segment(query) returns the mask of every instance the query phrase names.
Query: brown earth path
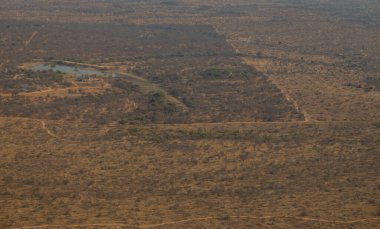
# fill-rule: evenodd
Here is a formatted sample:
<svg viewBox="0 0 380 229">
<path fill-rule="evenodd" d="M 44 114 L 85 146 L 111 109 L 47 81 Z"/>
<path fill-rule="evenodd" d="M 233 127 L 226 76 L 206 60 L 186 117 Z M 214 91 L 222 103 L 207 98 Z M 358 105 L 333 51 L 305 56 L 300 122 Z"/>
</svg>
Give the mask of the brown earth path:
<svg viewBox="0 0 380 229">
<path fill-rule="evenodd" d="M 234 125 L 257 124 L 276 124 L 274 125 L 283 124 L 305 124 L 305 121 L 300 120 L 302 121 L 243 121 L 221 122 L 205 122 L 183 123 L 171 123 L 165 124 L 167 123 L 157 124 L 149 124 L 145 126 L 165 126 L 169 127 L 184 126 L 207 126 L 230 125 Z M 0 119 L 12 119 L 35 120 L 39 121 L 42 125 L 43 129 L 47 128 L 46 127 L 46 124 L 44 120 L 36 118 L 23 117 L 19 117 L 1 116 Z M 361 123 L 357 121 L 324 121 L 312 120 L 307 123 L 313 124 L 312 123 L 318 124 L 316 123 Z M 115 123 L 112 123 L 101 127 L 106 130 L 103 132 L 106 132 L 115 127 Z M 134 125 L 129 125 L 127 124 L 123 126 L 136 126 Z M 363 121 L 361 122 L 365 123 L 367 122 Z M 58 135 L 52 134 L 56 136 Z"/>
<path fill-rule="evenodd" d="M 47 125 L 46 127 L 46 122 L 43 120 L 39 120 L 41 124 L 42 129 L 44 129 L 49 136 L 50 134 L 50 136 L 55 138 L 59 138 L 58 136 L 52 133 L 50 129 L 48 129 Z"/>
<path fill-rule="evenodd" d="M 118 70 L 119 66 L 107 65 L 101 65 L 85 63 L 69 61 L 61 60 L 56 60 L 53 62 L 60 63 L 71 65 L 75 65 L 84 67 L 95 68 L 99 70 L 117 74 L 125 75 L 126 76 L 134 83 L 138 85 L 143 92 L 147 93 L 153 91 L 163 91 L 166 95 L 167 100 L 173 103 L 179 107 L 185 112 L 188 111 L 188 107 L 182 102 L 173 96 L 172 96 L 168 93 L 162 88 L 158 85 L 151 82 L 142 77 L 135 74 L 129 72 L 119 71 Z"/>
<path fill-rule="evenodd" d="M 276 82 L 275 78 L 268 76 L 268 78 L 281 92 L 284 95 L 288 102 L 290 102 L 294 107 L 297 111 L 298 112 L 303 114 L 304 118 L 304 122 L 308 122 L 312 120 L 309 115 L 304 109 L 300 108 L 300 107 L 297 101 L 292 98 L 289 94 L 283 87 L 279 86 L 279 84 L 280 83 Z"/>
<path fill-rule="evenodd" d="M 30 44 L 35 37 L 38 33 L 37 31 L 34 31 L 30 37 L 29 38 L 29 39 L 24 42 L 24 48 L 30 45 Z"/>
<path fill-rule="evenodd" d="M 224 218 L 218 217 L 201 217 L 199 218 L 194 218 L 182 220 L 174 221 L 170 221 L 156 224 L 138 225 L 123 224 L 119 223 L 99 224 L 74 224 L 70 225 L 70 224 L 64 225 L 66 224 L 58 225 L 50 225 L 30 226 L 14 228 L 12 229 L 28 229 L 51 228 L 62 228 L 95 227 L 117 227 L 140 228 L 154 228 L 164 226 L 184 223 L 191 222 L 195 222 L 211 220 L 225 220 Z M 279 215 L 277 216 L 229 216 L 225 219 L 248 219 L 263 220 L 270 219 L 274 220 L 275 219 L 291 219 L 303 221 L 315 222 L 331 224 L 352 224 L 364 222 L 369 221 L 376 221 L 380 220 L 380 217 L 369 218 L 365 218 L 353 220 L 331 220 L 316 218 Z"/>
<path fill-rule="evenodd" d="M 273 77 L 267 76 L 270 82 L 276 86 L 281 92 L 283 94 L 287 101 L 291 103 L 296 110 L 304 116 L 304 120 L 301 122 L 308 122 L 312 120 L 307 112 L 299 106 L 298 102 L 292 98 L 286 90 L 282 87 L 279 84 Z M 239 49 L 233 45 L 231 41 L 227 39 L 226 38 L 226 42 L 234 49 L 236 53 L 240 53 Z M 256 67 L 245 58 L 241 58 L 243 62 L 247 65 L 251 66 L 255 68 Z M 218 34 L 222 35 L 222 34 L 217 27 L 217 26 L 214 25 L 213 27 L 215 32 Z M 300 122 L 298 121 L 292 121 L 295 122 Z"/>
<path fill-rule="evenodd" d="M 42 90 L 30 92 L 23 92 L 16 94 L 20 96 L 31 97 L 36 97 L 43 96 L 50 93 L 61 93 L 65 95 L 66 94 L 68 90 L 75 90 L 79 89 L 90 90 L 97 90 L 101 88 L 102 87 L 90 86 L 80 86 L 76 84 L 74 84 L 74 86 L 62 88 L 50 88 Z M 8 97 L 12 97 L 14 95 L 11 93 L 0 93 L 0 96 Z"/>
</svg>

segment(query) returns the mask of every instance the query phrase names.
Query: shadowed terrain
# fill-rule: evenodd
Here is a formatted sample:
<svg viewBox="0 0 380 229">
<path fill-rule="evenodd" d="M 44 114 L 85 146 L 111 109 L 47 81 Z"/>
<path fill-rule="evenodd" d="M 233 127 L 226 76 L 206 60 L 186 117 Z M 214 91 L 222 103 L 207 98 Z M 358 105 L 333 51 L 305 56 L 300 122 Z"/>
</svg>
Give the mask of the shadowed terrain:
<svg viewBox="0 0 380 229">
<path fill-rule="evenodd" d="M 92 1 L 15 0 L 1 3 L 0 11 L 0 228 L 377 228 L 380 224 L 380 185 L 379 181 L 380 149 L 380 4 L 376 0 L 354 1 L 243 0 L 207 1 L 190 0 Z"/>
</svg>

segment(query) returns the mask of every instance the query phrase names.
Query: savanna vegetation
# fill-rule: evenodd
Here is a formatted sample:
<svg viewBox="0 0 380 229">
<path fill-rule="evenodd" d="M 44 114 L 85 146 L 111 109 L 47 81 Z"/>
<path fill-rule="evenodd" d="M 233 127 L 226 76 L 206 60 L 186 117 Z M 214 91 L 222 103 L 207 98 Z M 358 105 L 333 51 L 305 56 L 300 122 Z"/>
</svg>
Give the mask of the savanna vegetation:
<svg viewBox="0 0 380 229">
<path fill-rule="evenodd" d="M 379 92 L 380 20 L 380 4 L 375 0 L 304 1 L 292 0 L 201 0 L 106 0 L 28 0 L 4 1 L 0 7 L 0 228 L 42 227 L 83 228 L 378 228 L 380 221 L 380 185 L 378 177 L 380 170 L 380 96 Z M 70 66 L 80 69 L 101 71 L 105 75 L 80 75 L 73 73 L 32 70 L 37 64 Z"/>
</svg>

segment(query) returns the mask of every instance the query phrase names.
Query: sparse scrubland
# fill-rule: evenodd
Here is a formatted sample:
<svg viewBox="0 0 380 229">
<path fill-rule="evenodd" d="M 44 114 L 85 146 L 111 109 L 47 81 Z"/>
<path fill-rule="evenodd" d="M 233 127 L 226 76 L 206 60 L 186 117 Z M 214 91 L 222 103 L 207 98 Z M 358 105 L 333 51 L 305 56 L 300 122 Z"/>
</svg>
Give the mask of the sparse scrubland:
<svg viewBox="0 0 380 229">
<path fill-rule="evenodd" d="M 224 1 L 172 0 L 168 1 L 74 0 L 55 1 L 45 0 L 13 0 L 0 5 L 0 228 L 42 227 L 79 228 L 377 228 L 380 224 L 380 77 L 379 73 L 380 39 L 380 5 L 376 0 L 354 1 L 228 0 Z M 35 64 L 55 65 L 64 64 L 79 68 L 105 72 L 107 76 L 85 75 L 32 69 Z"/>
</svg>

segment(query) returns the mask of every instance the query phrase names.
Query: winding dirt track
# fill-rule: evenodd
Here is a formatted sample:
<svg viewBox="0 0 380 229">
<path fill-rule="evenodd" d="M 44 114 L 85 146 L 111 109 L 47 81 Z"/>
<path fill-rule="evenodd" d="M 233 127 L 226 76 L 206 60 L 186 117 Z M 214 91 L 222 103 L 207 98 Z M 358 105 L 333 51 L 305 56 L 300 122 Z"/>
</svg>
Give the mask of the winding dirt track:
<svg viewBox="0 0 380 229">
<path fill-rule="evenodd" d="M 304 122 L 309 122 L 311 119 L 309 115 L 305 110 L 300 108 L 297 101 L 293 99 L 285 89 L 279 85 L 279 83 L 272 77 L 268 76 L 268 78 L 281 92 L 285 97 L 287 101 L 291 103 L 297 111 L 298 112 L 303 114 L 304 118 Z"/>
<path fill-rule="evenodd" d="M 59 138 L 58 136 L 54 134 L 47 128 L 46 123 L 45 121 L 41 120 L 39 120 L 41 124 L 43 130 L 44 129 L 47 133 L 47 134 L 55 138 Z"/>
<path fill-rule="evenodd" d="M 304 116 L 304 120 L 301 122 L 307 122 L 312 121 L 311 117 L 310 116 L 305 110 L 300 107 L 297 101 L 292 98 L 286 90 L 279 85 L 279 84 L 273 77 L 267 76 L 270 82 L 276 86 L 284 96 L 288 102 L 292 104 L 295 109 Z M 235 51 L 235 53 L 239 53 L 240 52 L 239 50 L 230 40 L 226 39 L 226 41 Z M 247 65 L 252 66 L 255 68 L 257 67 L 251 63 L 248 62 L 246 58 L 241 58 L 242 62 L 246 64 Z M 217 34 L 224 35 L 224 34 L 219 31 L 217 26 L 213 25 L 214 30 Z"/>
<path fill-rule="evenodd" d="M 29 39 L 24 42 L 24 47 L 30 46 L 29 45 L 31 42 L 35 37 L 38 33 L 37 31 L 34 31 L 30 37 L 29 38 Z"/>
<path fill-rule="evenodd" d="M 110 224 L 84 224 L 62 225 L 51 225 L 29 226 L 25 227 L 13 228 L 14 229 L 30 229 L 51 228 L 60 228 L 65 227 L 72 228 L 76 228 L 83 227 L 81 228 L 92 227 L 115 227 L 138 228 L 142 229 L 147 228 L 154 228 L 164 226 L 184 223 L 191 222 L 195 222 L 211 220 L 225 220 L 218 217 L 202 217 L 200 218 L 194 218 L 182 220 L 174 221 L 170 221 L 162 223 L 154 224 L 143 225 L 117 224 L 118 223 Z M 380 220 L 380 218 L 366 218 L 354 220 L 346 220 L 348 221 L 340 220 L 332 220 L 312 218 L 307 217 L 287 216 L 283 216 L 279 215 L 279 216 L 230 216 L 226 219 L 247 219 L 262 220 L 273 219 L 271 220 L 278 219 L 291 219 L 303 221 L 315 222 L 331 224 L 352 224 L 364 222 L 369 221 L 375 221 Z"/>
<path fill-rule="evenodd" d="M 134 83 L 138 85 L 139 85 L 141 90 L 146 93 L 150 93 L 153 91 L 161 91 L 165 92 L 166 96 L 167 99 L 175 104 L 179 107 L 184 111 L 188 111 L 188 107 L 182 102 L 167 92 L 161 87 L 157 84 L 153 83 L 146 79 L 130 72 L 118 71 L 119 66 L 111 65 L 101 65 L 85 63 L 69 61 L 61 60 L 55 60 L 56 63 L 59 63 L 79 66 L 93 68 L 97 69 L 104 72 L 120 74 L 128 77 L 129 80 Z"/>
</svg>

